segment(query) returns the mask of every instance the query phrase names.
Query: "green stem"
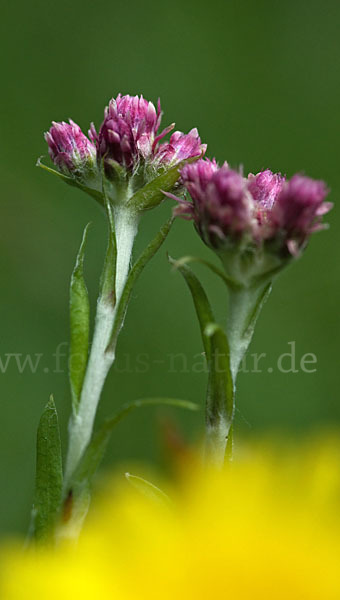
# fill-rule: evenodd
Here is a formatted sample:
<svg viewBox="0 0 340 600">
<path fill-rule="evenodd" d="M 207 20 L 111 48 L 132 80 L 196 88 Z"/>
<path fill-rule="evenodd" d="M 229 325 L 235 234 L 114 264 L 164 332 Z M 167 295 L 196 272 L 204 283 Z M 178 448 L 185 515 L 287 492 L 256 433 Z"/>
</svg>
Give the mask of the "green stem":
<svg viewBox="0 0 340 600">
<path fill-rule="evenodd" d="M 227 449 L 231 448 L 229 441 L 232 425 L 229 425 L 225 416 L 217 419 L 212 423 L 206 426 L 204 449 L 204 459 L 207 464 L 212 465 L 218 468 L 222 468 L 226 460 L 228 454 L 230 460 L 230 453 Z"/>
<path fill-rule="evenodd" d="M 138 216 L 130 211 L 118 208 L 115 213 L 115 229 L 117 253 L 115 292 L 116 300 L 114 305 L 103 297 L 99 297 L 97 307 L 94 335 L 81 395 L 79 407 L 76 415 L 71 418 L 69 433 L 69 446 L 66 464 L 65 483 L 66 488 L 91 438 L 97 408 L 103 387 L 109 370 L 115 360 L 115 349 L 107 351 L 114 323 L 117 308 L 129 273 L 132 250 L 138 227 Z"/>
<path fill-rule="evenodd" d="M 243 358 L 248 348 L 253 336 L 255 325 L 263 304 L 271 290 L 271 283 L 268 281 L 259 286 L 246 287 L 246 286 L 236 289 L 231 289 L 229 295 L 229 304 L 227 320 L 227 333 L 230 351 L 230 366 L 234 386 L 235 386 L 238 372 Z"/>
<path fill-rule="evenodd" d="M 268 280 L 265 284 L 249 287 L 243 286 L 229 288 L 229 303 L 227 323 L 227 350 L 229 357 L 228 362 L 224 364 L 225 373 L 219 376 L 216 363 L 210 371 L 210 377 L 214 376 L 220 384 L 219 386 L 214 385 L 214 393 L 210 402 L 208 391 L 206 442 L 206 454 L 211 462 L 220 467 L 227 461 L 232 459 L 233 447 L 233 423 L 235 408 L 236 381 L 241 362 L 248 348 L 252 338 L 257 318 L 264 302 L 270 290 L 271 286 Z M 220 342 L 217 347 L 223 348 Z"/>
</svg>

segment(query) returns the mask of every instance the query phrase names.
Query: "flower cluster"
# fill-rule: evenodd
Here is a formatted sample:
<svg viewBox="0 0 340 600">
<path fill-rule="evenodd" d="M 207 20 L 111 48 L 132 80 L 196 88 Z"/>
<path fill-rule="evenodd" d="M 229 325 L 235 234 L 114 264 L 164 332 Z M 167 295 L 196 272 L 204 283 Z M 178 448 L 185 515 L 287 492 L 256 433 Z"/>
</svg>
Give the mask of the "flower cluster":
<svg viewBox="0 0 340 600">
<path fill-rule="evenodd" d="M 131 203 L 137 212 L 158 204 L 163 196 L 161 191 L 179 202 L 174 214 L 194 220 L 196 228 L 206 244 L 225 257 L 227 253 L 237 254 L 239 262 L 240 256 L 253 256 L 262 266 L 254 268 L 257 274 L 263 272 L 262 257 L 266 254 L 264 270 L 268 270 L 268 257 L 282 264 L 301 252 L 313 232 L 323 228 L 322 218 L 333 206 L 324 200 L 328 191 L 324 183 L 296 173 L 289 181 L 279 173 L 274 173 L 268 169 L 247 177 L 230 168 L 226 162 L 220 168 L 215 160 L 203 159 L 207 145 L 202 144 L 196 127 L 186 134 L 174 131 L 167 142 L 163 139 L 174 129 L 174 123 L 161 130 L 162 111 L 159 100 L 156 107 L 141 96 L 117 95 L 105 108 L 104 119 L 98 131 L 92 123 L 87 138 L 73 121 L 53 124 L 49 132 L 45 134 L 51 158 L 63 174 L 99 194 L 103 192 L 103 171 L 105 187 L 113 203 L 129 203 L 131 198 L 145 186 L 155 181 L 153 186 Z M 173 195 L 176 185 L 180 196 L 183 188 L 191 195 L 191 201 Z M 171 180 L 165 182 L 160 176 L 175 168 L 176 172 Z M 279 265 L 270 264 L 269 271 Z"/>
<path fill-rule="evenodd" d="M 261 600 L 271 598 L 278 600 L 334 600 L 340 597 L 339 561 L 340 557 L 340 528 L 338 504 L 340 448 L 335 441 L 318 439 L 315 444 L 305 449 L 281 449 L 276 453 L 272 447 L 246 447 L 230 468 L 223 471 L 184 469 L 182 480 L 171 486 L 171 503 L 144 496 L 132 487 L 108 486 L 105 497 L 93 513 L 77 545 L 60 544 L 57 548 L 23 551 L 4 548 L 0 577 L 0 595 L 3 600 L 64 600 L 100 598 L 126 600 L 172 600 L 177 597 L 191 600 L 233 598 L 240 600 Z"/>
<path fill-rule="evenodd" d="M 88 183 L 89 174 L 95 170 L 98 182 L 97 189 L 101 190 L 101 164 L 104 160 L 105 175 L 112 180 L 116 178 L 117 166 L 121 177 L 129 179 L 133 176 L 138 182 L 137 186 L 141 187 L 159 174 L 184 161 L 203 155 L 207 146 L 202 144 L 197 129 L 193 129 L 187 134 L 177 131 L 172 134 L 168 142 L 159 142 L 174 129 L 174 124 L 159 132 L 162 115 L 160 100 L 156 109 L 153 103 L 146 100 L 141 96 L 132 97 L 128 95 L 123 96 L 119 94 L 116 99 L 112 99 L 105 110 L 103 122 L 97 132 L 92 122 L 88 138 L 84 135 L 79 126 L 72 121 L 68 123 L 54 123 L 45 137 L 49 148 L 49 153 L 53 161 L 62 172 L 83 183 Z"/>
<path fill-rule="evenodd" d="M 214 160 L 200 159 L 195 163 L 184 166 L 181 172 L 181 182 L 190 195 L 192 200 L 177 198 L 178 204 L 175 210 L 176 214 L 194 220 L 196 227 L 204 241 L 211 247 L 219 251 L 233 247 L 239 243 L 245 248 L 255 249 L 264 245 L 269 249 L 273 248 L 284 255 L 296 255 L 305 245 L 311 233 L 324 227 L 321 222 L 322 216 L 331 209 L 332 204 L 324 201 L 327 194 L 327 189 L 324 183 L 298 174 L 288 181 L 280 173 L 275 174 L 268 170 L 244 178 L 241 174 L 229 168 L 226 162 L 219 168 Z"/>
</svg>

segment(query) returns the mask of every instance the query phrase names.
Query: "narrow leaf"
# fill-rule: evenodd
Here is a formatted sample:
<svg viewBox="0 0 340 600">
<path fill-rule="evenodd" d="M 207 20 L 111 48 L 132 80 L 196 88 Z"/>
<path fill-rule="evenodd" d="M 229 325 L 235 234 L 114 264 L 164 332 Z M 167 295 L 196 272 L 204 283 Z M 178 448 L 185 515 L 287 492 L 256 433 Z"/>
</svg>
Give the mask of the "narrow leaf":
<svg viewBox="0 0 340 600">
<path fill-rule="evenodd" d="M 52 395 L 49 401 L 45 408 L 39 423 L 37 438 L 36 479 L 34 509 L 34 534 L 37 541 L 42 542 L 47 542 L 53 534 L 57 515 L 60 507 L 62 490 L 62 468 L 61 447 L 57 412 Z"/>
<path fill-rule="evenodd" d="M 227 440 L 234 413 L 234 388 L 230 364 L 230 354 L 227 336 L 221 328 L 215 322 L 211 307 L 206 294 L 201 284 L 190 268 L 184 264 L 169 257 L 170 263 L 178 268 L 185 279 L 191 292 L 200 326 L 201 334 L 206 354 L 209 371 L 208 387 L 206 405 L 206 412 L 207 428 L 220 438 L 219 442 L 223 448 Z"/>
<path fill-rule="evenodd" d="M 147 210 L 155 207 L 163 201 L 165 197 L 163 192 L 167 192 L 172 191 L 180 176 L 180 170 L 185 164 L 199 160 L 200 156 L 184 160 L 179 163 L 154 179 L 139 190 L 130 198 L 128 205 L 137 210 Z"/>
<path fill-rule="evenodd" d="M 107 196 L 103 177 L 103 190 L 105 202 L 105 206 L 107 214 L 109 227 L 108 232 L 108 244 L 106 252 L 103 270 L 101 278 L 100 289 L 100 296 L 102 301 L 109 303 L 114 307 L 116 302 L 115 284 L 116 280 L 117 245 L 116 242 L 115 227 L 111 203 L 110 202 Z"/>
<path fill-rule="evenodd" d="M 149 481 L 139 476 L 133 475 L 129 473 L 125 473 L 125 477 L 130 484 L 139 492 L 144 496 L 153 501 L 163 504 L 168 504 L 171 502 L 169 496 L 158 487 Z"/>
<path fill-rule="evenodd" d="M 251 339 L 253 334 L 256 323 L 263 306 L 267 300 L 271 292 L 272 286 L 271 282 L 265 286 L 248 318 L 243 335 L 243 336 Z"/>
<path fill-rule="evenodd" d="M 71 331 L 70 342 L 70 349 L 69 368 L 73 410 L 76 414 L 79 405 L 80 397 L 88 359 L 89 337 L 89 327 L 90 310 L 88 294 L 84 278 L 84 256 L 87 238 L 88 229 L 90 224 L 85 227 L 82 240 L 71 279 L 70 292 L 70 327 Z"/>
<path fill-rule="evenodd" d="M 188 286 L 191 293 L 199 323 L 204 348 L 208 364 L 211 359 L 211 341 L 210 336 L 206 334 L 206 329 L 209 323 L 213 323 L 215 321 L 211 307 L 207 296 L 199 280 L 190 268 L 180 262 L 175 260 L 169 256 L 168 258 L 171 265 L 178 269 L 183 276 Z"/>
<path fill-rule="evenodd" d="M 212 263 L 206 260 L 199 257 L 191 256 L 184 256 L 174 262 L 174 269 L 178 269 L 181 266 L 186 265 L 192 262 L 197 262 L 209 268 L 212 272 L 220 277 L 225 284 L 229 287 L 235 288 L 239 287 L 238 282 L 227 276 L 225 272 L 218 267 Z"/>
<path fill-rule="evenodd" d="M 105 452 L 113 428 L 128 414 L 136 408 L 159 405 L 163 406 L 167 405 L 194 411 L 199 410 L 199 406 L 189 401 L 171 398 L 144 398 L 125 404 L 115 415 L 110 418 L 106 419 L 99 429 L 94 435 L 84 454 L 82 459 L 73 477 L 72 486 L 75 491 L 75 496 L 82 492 L 82 490 L 88 490 L 91 484 L 92 479 L 99 466 Z"/>
<path fill-rule="evenodd" d="M 118 305 L 113 328 L 109 344 L 108 343 L 107 351 L 114 352 L 118 336 L 121 328 L 123 324 L 127 308 L 131 295 L 133 287 L 144 268 L 161 246 L 165 240 L 169 232 L 173 222 L 173 218 L 171 218 L 160 230 L 141 255 L 131 269 L 124 287 L 121 298 Z"/>
<path fill-rule="evenodd" d="M 230 364 L 230 351 L 227 336 L 220 326 L 215 323 L 211 323 L 207 325 L 205 333 L 211 340 L 211 356 L 209 366 L 209 378 L 207 400 L 207 417 L 208 423 L 215 423 L 222 418 L 225 422 L 228 431 L 233 419 L 234 407 L 234 387 Z"/>
<path fill-rule="evenodd" d="M 102 206 L 104 205 L 104 199 L 102 193 L 87 186 L 81 183 L 75 179 L 64 174 L 58 171 L 43 164 L 39 158 L 35 166 L 37 166 L 54 175 L 58 177 L 66 183 L 72 187 L 76 187 L 83 191 L 92 197 Z"/>
</svg>

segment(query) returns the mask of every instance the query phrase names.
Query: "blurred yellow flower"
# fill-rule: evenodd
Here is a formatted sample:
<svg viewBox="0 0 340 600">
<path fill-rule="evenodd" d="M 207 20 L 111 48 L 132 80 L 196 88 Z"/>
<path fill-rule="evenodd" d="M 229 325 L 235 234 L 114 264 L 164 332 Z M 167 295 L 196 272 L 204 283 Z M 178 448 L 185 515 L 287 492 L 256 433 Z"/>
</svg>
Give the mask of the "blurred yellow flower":
<svg viewBox="0 0 340 600">
<path fill-rule="evenodd" d="M 247 448 L 223 473 L 212 470 L 200 471 L 196 466 L 186 470 L 170 491 L 172 502 L 152 501 L 127 484 L 110 484 L 103 499 L 98 500 L 77 546 L 61 543 L 58 549 L 22 552 L 12 547 L 3 550 L 0 600 L 73 600 L 77 599 L 120 600 L 197 600 L 201 599 L 266 600 L 339 600 L 340 596 L 340 448 L 332 441 L 293 451 L 281 447 L 281 453 L 268 446 Z"/>
</svg>

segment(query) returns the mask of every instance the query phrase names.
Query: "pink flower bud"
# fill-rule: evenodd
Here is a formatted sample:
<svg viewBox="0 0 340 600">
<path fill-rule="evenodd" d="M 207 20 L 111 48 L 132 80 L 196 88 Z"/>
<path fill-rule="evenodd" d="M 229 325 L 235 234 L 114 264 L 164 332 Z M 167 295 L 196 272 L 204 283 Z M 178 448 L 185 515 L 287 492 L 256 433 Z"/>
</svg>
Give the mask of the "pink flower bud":
<svg viewBox="0 0 340 600">
<path fill-rule="evenodd" d="M 155 161 L 167 166 L 171 166 L 189 158 L 199 156 L 204 154 L 207 146 L 201 143 L 201 140 L 198 133 L 198 129 L 194 128 L 187 134 L 177 131 L 171 135 L 169 143 L 162 143 L 157 150 L 155 157 Z"/>
<path fill-rule="evenodd" d="M 141 97 L 122 96 L 119 94 L 117 98 L 110 101 L 109 105 L 105 110 L 105 117 L 103 122 L 97 135 L 92 125 L 92 133 L 93 137 L 96 141 L 98 156 L 110 158 L 129 169 L 133 167 L 138 158 L 142 157 L 145 159 L 152 155 L 152 148 L 161 119 L 161 111 L 159 102 L 157 111 L 152 103 Z"/>
<path fill-rule="evenodd" d="M 152 102 L 149 102 L 142 97 L 123 96 L 119 94 L 116 99 L 112 99 L 105 111 L 105 117 L 98 134 L 92 124 L 90 131 L 90 137 L 96 143 L 98 158 L 112 159 L 129 170 L 136 170 L 141 162 L 152 165 L 156 170 L 161 166 L 168 168 L 187 158 L 198 156 L 205 151 L 205 147 L 201 143 L 197 130 L 193 128 L 187 136 L 181 132 L 173 133 L 168 143 L 158 144 L 174 127 L 174 123 L 159 133 L 162 114 L 159 100 L 156 109 Z"/>
<path fill-rule="evenodd" d="M 182 183 L 191 195 L 192 203 L 179 199 L 179 205 L 175 213 L 188 218 L 194 219 L 196 227 L 205 242 L 214 248 L 223 246 L 227 239 L 237 241 L 246 233 L 252 231 L 253 221 L 251 198 L 247 188 L 247 182 L 239 173 L 229 168 L 226 162 L 220 169 L 214 161 L 202 159 L 193 164 L 186 165 L 181 172 Z"/>
<path fill-rule="evenodd" d="M 66 174 L 81 177 L 85 174 L 87 170 L 95 168 L 96 162 L 96 152 L 95 147 L 83 133 L 81 128 L 70 119 L 69 123 L 61 122 L 53 122 L 49 132 L 45 133 L 45 139 L 48 144 L 48 149 L 50 157 L 60 170 Z"/>
<path fill-rule="evenodd" d="M 324 201 L 328 191 L 324 182 L 315 180 L 298 174 L 295 174 L 291 180 L 285 183 L 277 197 L 270 213 L 270 222 L 272 229 L 272 235 L 283 235 L 288 249 L 291 253 L 296 254 L 301 246 L 303 246 L 313 232 L 325 228 L 321 221 L 323 216 L 332 208 L 332 204 Z"/>
<path fill-rule="evenodd" d="M 267 212 L 271 210 L 275 202 L 277 197 L 281 190 L 284 183 L 285 179 L 280 173 L 275 174 L 268 169 L 261 172 L 256 175 L 248 174 L 248 188 L 255 202 L 258 206 L 259 211 L 263 210 Z"/>
</svg>

